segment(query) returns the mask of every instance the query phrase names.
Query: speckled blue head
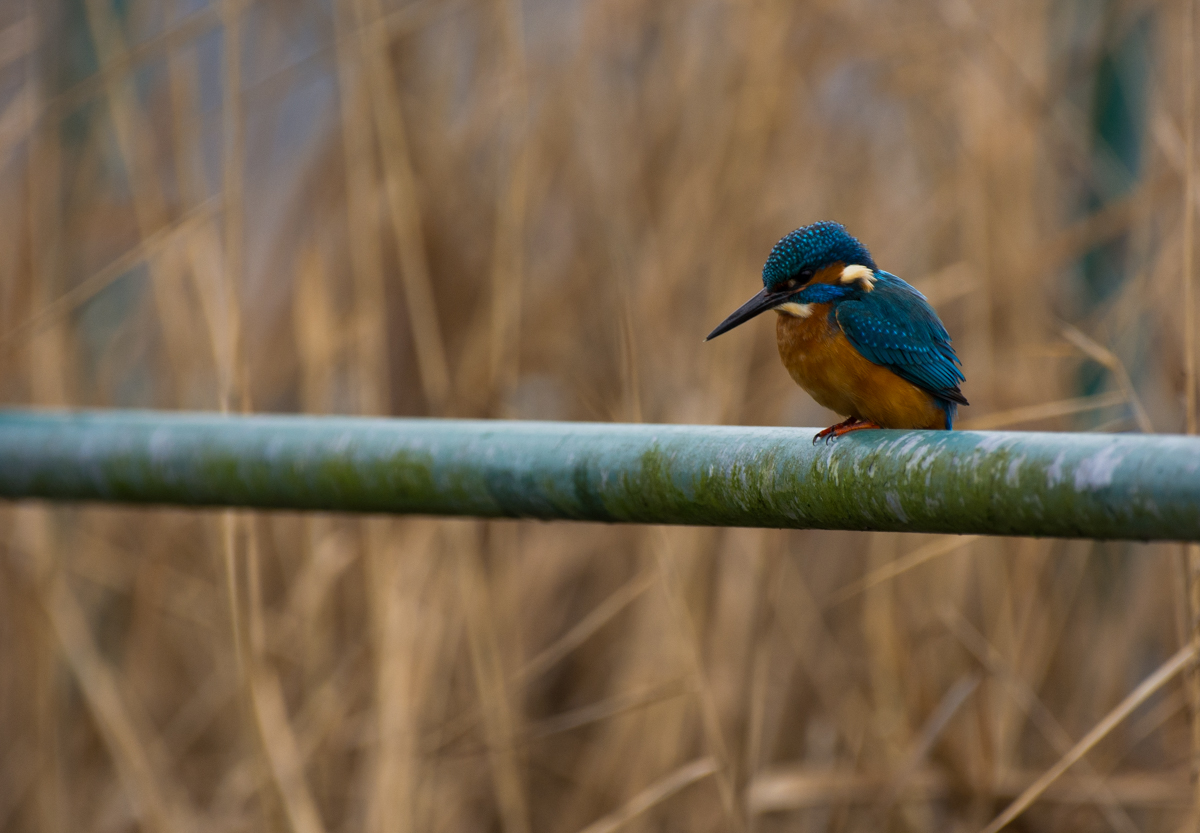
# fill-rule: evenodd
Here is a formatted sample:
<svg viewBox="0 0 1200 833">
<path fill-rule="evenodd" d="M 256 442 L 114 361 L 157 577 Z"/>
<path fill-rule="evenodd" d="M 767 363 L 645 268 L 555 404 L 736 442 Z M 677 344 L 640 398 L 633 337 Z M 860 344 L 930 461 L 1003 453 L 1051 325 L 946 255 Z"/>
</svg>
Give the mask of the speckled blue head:
<svg viewBox="0 0 1200 833">
<path fill-rule="evenodd" d="M 829 264 L 840 262 L 847 266 L 857 264 L 865 266 L 873 271 L 877 268 L 868 250 L 839 223 L 824 221 L 799 228 L 785 236 L 775 244 L 763 268 L 762 277 L 764 286 L 769 289 L 808 270 L 814 273 Z"/>
</svg>

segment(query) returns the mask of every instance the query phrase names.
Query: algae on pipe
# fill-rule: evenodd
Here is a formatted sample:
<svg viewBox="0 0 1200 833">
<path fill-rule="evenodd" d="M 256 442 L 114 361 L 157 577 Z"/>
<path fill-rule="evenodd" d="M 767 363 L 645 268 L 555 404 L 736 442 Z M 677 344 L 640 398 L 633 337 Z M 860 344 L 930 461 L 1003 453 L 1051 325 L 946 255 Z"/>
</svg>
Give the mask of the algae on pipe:
<svg viewBox="0 0 1200 833">
<path fill-rule="evenodd" d="M 1039 433 L 872 431 L 847 436 L 832 444 L 812 446 L 813 429 L 278 416 L 244 416 L 136 411 L 78 412 L 0 411 L 0 497 L 196 506 L 651 523 L 1200 541 L 1200 437 Z"/>
</svg>

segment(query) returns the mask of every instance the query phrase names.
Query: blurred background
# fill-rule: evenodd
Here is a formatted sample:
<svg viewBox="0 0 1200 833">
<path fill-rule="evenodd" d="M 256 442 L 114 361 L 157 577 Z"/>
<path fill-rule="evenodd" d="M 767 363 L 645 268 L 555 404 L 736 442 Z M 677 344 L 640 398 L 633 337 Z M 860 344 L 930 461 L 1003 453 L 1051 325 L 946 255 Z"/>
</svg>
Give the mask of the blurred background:
<svg viewBox="0 0 1200 833">
<path fill-rule="evenodd" d="M 835 421 L 793 384 L 777 359 L 772 322 L 756 321 L 707 346 L 702 336 L 756 290 L 769 247 L 793 227 L 837 219 L 936 305 L 965 364 L 963 428 L 1173 432 L 1186 430 L 1195 345 L 1188 301 L 1195 68 L 1191 3 L 1132 0 L 694 0 L 0 0 L 0 398 L 15 405 L 819 426 Z M 13 831 L 709 831 L 972 831 L 983 825 L 1182 644 L 1189 619 L 1179 546 L 911 535 L 644 527 L 8 505 L 0 510 L 0 824 Z M 1013 830 L 1175 831 L 1193 823 L 1189 695 L 1177 680 L 1136 711 L 1015 823 Z"/>
</svg>

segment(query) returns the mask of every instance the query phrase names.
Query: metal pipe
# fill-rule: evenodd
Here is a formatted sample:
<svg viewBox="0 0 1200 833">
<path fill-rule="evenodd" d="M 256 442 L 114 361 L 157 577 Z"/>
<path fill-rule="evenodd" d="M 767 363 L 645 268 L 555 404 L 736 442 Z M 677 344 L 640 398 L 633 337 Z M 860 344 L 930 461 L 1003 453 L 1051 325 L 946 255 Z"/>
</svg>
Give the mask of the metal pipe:
<svg viewBox="0 0 1200 833">
<path fill-rule="evenodd" d="M 168 505 L 704 525 L 870 530 L 1157 540 L 1200 540 L 1200 438 L 1177 436 L 991 432 L 864 431 L 813 446 L 813 429 L 283 416 L 246 416 L 136 411 L 78 412 L 0 411 L 0 497 Z"/>
</svg>

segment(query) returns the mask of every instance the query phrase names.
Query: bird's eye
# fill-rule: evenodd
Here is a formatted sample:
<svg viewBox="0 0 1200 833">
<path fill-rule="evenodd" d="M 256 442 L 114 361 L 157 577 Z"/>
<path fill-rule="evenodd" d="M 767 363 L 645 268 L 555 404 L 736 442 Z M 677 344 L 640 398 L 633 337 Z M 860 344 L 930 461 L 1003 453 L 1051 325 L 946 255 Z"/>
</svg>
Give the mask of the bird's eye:
<svg viewBox="0 0 1200 833">
<path fill-rule="evenodd" d="M 814 275 L 814 271 L 811 269 L 803 269 L 800 274 L 800 278 L 806 282 L 812 279 Z"/>
</svg>

